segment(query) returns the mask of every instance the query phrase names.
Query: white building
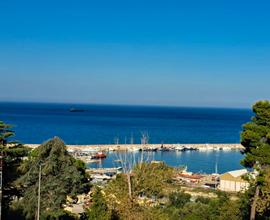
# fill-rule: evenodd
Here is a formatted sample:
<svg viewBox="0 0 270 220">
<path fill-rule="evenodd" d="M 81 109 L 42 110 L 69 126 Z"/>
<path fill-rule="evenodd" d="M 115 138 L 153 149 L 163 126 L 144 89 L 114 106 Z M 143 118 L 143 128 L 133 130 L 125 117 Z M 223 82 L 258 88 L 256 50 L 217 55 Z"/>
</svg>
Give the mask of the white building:
<svg viewBox="0 0 270 220">
<path fill-rule="evenodd" d="M 234 192 L 239 192 L 239 191 L 247 189 L 249 187 L 249 183 L 245 180 L 243 178 L 244 175 L 248 173 L 248 170 L 244 169 L 240 169 L 242 170 L 238 170 L 230 171 L 221 175 L 220 178 L 220 184 L 219 189 L 223 191 Z"/>
</svg>

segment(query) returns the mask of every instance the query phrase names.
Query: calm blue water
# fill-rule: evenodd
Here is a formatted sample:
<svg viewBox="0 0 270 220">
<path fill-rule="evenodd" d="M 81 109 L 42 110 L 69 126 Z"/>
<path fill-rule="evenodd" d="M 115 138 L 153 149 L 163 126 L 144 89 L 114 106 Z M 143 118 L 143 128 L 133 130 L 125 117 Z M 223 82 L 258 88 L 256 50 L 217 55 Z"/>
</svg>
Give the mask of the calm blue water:
<svg viewBox="0 0 270 220">
<path fill-rule="evenodd" d="M 158 107 L 91 105 L 51 104 L 15 103 L 0 103 L 0 119 L 8 123 L 15 125 L 16 139 L 24 143 L 40 143 L 54 136 L 59 136 L 68 144 L 109 144 L 114 142 L 115 137 L 119 137 L 120 143 L 129 142 L 131 135 L 133 135 L 135 143 L 140 143 L 141 132 L 147 132 L 150 137 L 149 143 L 238 143 L 242 124 L 250 120 L 252 113 L 250 110 L 234 109 L 196 108 Z M 239 161 L 243 156 L 238 152 L 233 151 L 227 152 L 217 151 L 219 152 L 186 152 L 182 153 L 168 152 L 157 152 L 152 155 L 152 159 L 159 160 L 163 160 L 170 165 L 176 166 L 181 165 L 188 165 L 189 170 L 199 172 L 205 172 L 210 173 L 214 171 L 216 161 L 218 161 L 218 170 L 221 172 L 240 168 Z M 103 161 L 103 167 L 109 167 L 114 166 L 114 160 L 118 158 L 115 153 L 110 153 L 108 157 Z M 86 112 L 68 112 L 71 107 L 83 109 Z M 135 157 L 139 157 L 139 152 Z"/>
<path fill-rule="evenodd" d="M 131 136 L 133 133 L 135 143 L 140 143 L 141 132 L 148 132 L 150 139 L 150 143 L 239 143 L 239 136 L 242 124 L 250 120 L 252 114 L 250 110 L 232 109 L 198 108 L 156 107 L 93 105 L 50 104 L 12 103 L 0 103 L 0 119 L 8 123 L 15 125 L 16 139 L 26 143 L 40 143 L 54 136 L 59 136 L 68 144 L 108 144 L 114 142 L 115 137 L 119 137 L 120 143 L 129 142 Z M 68 112 L 73 107 L 87 110 L 84 112 Z"/>
<path fill-rule="evenodd" d="M 238 169 L 242 169 L 242 168 L 239 162 L 244 156 L 238 151 L 211 151 L 207 152 L 191 151 L 180 152 L 174 151 L 162 152 L 158 151 L 156 152 L 144 152 L 143 155 L 144 160 L 156 160 L 163 161 L 167 164 L 171 166 L 181 166 L 186 165 L 189 171 L 195 172 L 208 173 L 214 173 L 216 165 L 217 163 L 217 173 L 223 173 L 232 170 Z M 96 163 L 87 164 L 90 167 L 97 168 L 101 166 L 105 168 L 114 167 L 118 167 L 122 165 L 114 160 L 126 158 L 132 161 L 140 161 L 142 152 L 135 152 L 127 153 L 127 155 L 123 153 L 109 152 L 106 159 L 102 160 L 102 164 Z"/>
</svg>

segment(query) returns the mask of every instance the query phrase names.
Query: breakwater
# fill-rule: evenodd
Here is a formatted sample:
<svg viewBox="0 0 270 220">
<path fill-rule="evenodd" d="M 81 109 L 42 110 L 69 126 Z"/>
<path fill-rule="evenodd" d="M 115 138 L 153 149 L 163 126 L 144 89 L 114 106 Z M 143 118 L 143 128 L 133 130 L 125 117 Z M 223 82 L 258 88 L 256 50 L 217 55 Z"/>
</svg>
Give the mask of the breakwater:
<svg viewBox="0 0 270 220">
<path fill-rule="evenodd" d="M 245 148 L 240 144 L 225 144 L 227 143 L 221 144 L 182 144 L 176 143 L 178 144 L 114 144 L 106 145 L 102 144 L 100 145 L 67 145 L 67 149 L 70 151 L 77 151 L 75 150 L 82 151 L 134 151 L 138 150 L 157 149 L 161 149 L 163 148 L 175 150 L 182 149 L 183 147 L 188 148 L 192 148 L 198 150 L 204 151 L 209 150 L 241 150 Z M 31 148 L 35 148 L 39 146 L 39 144 L 24 144 L 27 146 Z"/>
</svg>

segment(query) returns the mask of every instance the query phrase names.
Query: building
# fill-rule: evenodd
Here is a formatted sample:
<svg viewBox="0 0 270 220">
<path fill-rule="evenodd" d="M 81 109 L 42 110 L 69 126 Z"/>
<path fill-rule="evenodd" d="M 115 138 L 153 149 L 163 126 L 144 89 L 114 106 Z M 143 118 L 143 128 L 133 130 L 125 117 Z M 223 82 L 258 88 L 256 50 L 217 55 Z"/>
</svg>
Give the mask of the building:
<svg viewBox="0 0 270 220">
<path fill-rule="evenodd" d="M 175 179 L 183 183 L 190 184 L 197 184 L 201 182 L 202 182 L 202 181 L 204 177 L 204 175 L 199 174 L 195 174 L 191 172 L 188 172 L 185 167 L 185 169 L 176 175 Z"/>
<path fill-rule="evenodd" d="M 243 176 L 249 172 L 245 169 L 240 169 L 242 170 L 238 170 L 230 171 L 221 175 L 220 178 L 220 184 L 219 189 L 223 191 L 234 192 L 238 192 L 242 190 L 244 190 L 248 188 L 249 184 L 246 180 L 243 179 Z"/>
</svg>

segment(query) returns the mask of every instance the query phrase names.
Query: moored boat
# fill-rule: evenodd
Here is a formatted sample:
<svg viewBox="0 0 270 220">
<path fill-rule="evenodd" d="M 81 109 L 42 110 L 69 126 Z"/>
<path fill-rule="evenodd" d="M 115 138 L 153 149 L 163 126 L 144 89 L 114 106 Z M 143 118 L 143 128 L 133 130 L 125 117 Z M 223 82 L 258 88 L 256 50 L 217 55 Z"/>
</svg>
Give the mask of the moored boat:
<svg viewBox="0 0 270 220">
<path fill-rule="evenodd" d="M 91 156 L 91 159 L 102 159 L 106 158 L 106 154 L 105 154 L 102 152 L 97 152 L 96 154 Z"/>
<path fill-rule="evenodd" d="M 174 148 L 176 149 L 174 150 L 180 151 L 184 151 L 185 147 L 183 146 L 178 146 Z"/>
</svg>

